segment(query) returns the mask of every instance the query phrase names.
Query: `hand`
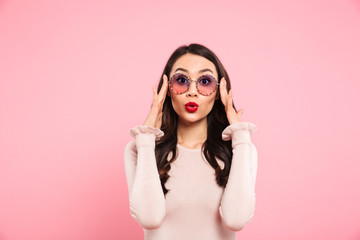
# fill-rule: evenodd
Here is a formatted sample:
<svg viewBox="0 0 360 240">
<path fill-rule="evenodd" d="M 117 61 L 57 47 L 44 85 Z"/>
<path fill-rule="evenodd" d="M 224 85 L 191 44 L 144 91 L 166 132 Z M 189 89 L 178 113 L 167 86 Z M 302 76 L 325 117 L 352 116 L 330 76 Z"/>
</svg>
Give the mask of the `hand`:
<svg viewBox="0 0 360 240">
<path fill-rule="evenodd" d="M 232 89 L 231 88 L 228 94 L 226 87 L 227 84 L 224 78 L 222 78 L 220 82 L 220 94 L 221 100 L 224 105 L 227 117 L 230 124 L 231 124 L 242 121 L 241 120 L 241 119 L 244 109 L 240 109 L 237 113 L 233 106 L 232 91 Z"/>
<path fill-rule="evenodd" d="M 145 121 L 144 126 L 148 126 L 156 128 L 160 128 L 161 126 L 162 116 L 162 112 L 163 104 L 165 100 L 168 88 L 168 79 L 166 75 L 164 73 L 163 78 L 163 82 L 159 94 L 157 94 L 157 89 L 153 85 L 153 101 L 151 109 Z"/>
</svg>

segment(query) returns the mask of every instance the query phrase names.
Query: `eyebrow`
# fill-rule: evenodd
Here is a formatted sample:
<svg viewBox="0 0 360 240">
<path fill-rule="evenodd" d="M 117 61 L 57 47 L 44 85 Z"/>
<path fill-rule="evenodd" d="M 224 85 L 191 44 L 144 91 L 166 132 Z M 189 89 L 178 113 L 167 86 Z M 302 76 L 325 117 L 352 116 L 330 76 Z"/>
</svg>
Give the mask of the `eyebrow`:
<svg viewBox="0 0 360 240">
<path fill-rule="evenodd" d="M 211 71 L 209 72 L 213 73 L 211 69 L 207 68 L 203 69 L 197 72 L 200 73 L 208 71 Z M 189 72 L 187 70 L 181 67 L 180 67 L 176 69 L 175 72 L 179 70 L 186 72 Z"/>
</svg>

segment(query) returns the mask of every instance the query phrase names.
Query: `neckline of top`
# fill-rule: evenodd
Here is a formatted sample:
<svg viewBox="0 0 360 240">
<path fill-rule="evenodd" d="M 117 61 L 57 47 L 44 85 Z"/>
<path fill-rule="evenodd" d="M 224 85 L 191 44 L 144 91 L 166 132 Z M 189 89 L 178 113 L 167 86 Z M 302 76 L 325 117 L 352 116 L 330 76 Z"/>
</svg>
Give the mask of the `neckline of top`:
<svg viewBox="0 0 360 240">
<path fill-rule="evenodd" d="M 196 149 L 187 148 L 179 144 L 177 144 L 177 147 L 182 150 L 184 150 L 190 152 L 196 152 L 201 151 L 201 148 L 194 148 Z"/>
</svg>

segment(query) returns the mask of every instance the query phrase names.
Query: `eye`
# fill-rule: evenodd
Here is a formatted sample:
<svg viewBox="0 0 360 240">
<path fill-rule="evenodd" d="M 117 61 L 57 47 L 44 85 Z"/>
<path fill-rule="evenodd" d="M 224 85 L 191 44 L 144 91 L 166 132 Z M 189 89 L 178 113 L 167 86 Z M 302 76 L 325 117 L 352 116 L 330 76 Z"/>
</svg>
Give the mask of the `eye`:
<svg viewBox="0 0 360 240">
<path fill-rule="evenodd" d="M 186 84 L 188 81 L 186 77 L 187 76 L 181 75 L 180 75 L 176 77 L 176 82 L 180 84 Z"/>
<path fill-rule="evenodd" d="M 202 77 L 199 81 L 199 83 L 202 85 L 207 85 L 211 84 L 214 80 L 212 78 L 208 76 L 206 76 Z"/>
</svg>

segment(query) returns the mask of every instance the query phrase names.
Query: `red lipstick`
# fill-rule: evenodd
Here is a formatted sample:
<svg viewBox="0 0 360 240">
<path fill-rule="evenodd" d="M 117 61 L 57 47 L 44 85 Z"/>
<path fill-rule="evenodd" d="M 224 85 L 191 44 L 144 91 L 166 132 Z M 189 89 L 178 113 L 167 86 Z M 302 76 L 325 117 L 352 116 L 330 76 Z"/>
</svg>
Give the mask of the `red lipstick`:
<svg viewBox="0 0 360 240">
<path fill-rule="evenodd" d="M 194 102 L 187 102 L 189 103 L 185 104 L 185 107 L 187 111 L 192 113 L 193 112 L 197 111 L 198 107 L 198 104 Z"/>
</svg>

